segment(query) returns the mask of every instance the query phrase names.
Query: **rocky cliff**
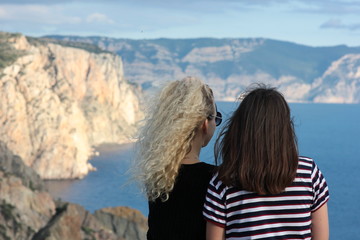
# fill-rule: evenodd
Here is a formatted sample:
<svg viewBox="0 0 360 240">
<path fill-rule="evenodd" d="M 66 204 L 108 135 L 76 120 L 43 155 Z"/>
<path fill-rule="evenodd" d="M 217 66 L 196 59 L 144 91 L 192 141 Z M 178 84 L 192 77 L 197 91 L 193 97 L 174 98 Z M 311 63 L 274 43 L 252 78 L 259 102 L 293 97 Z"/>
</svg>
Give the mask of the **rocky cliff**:
<svg viewBox="0 0 360 240">
<path fill-rule="evenodd" d="M 147 220 L 139 211 L 125 207 L 118 207 L 102 209 L 97 210 L 95 214 L 92 214 L 79 205 L 60 201 L 54 201 L 46 190 L 40 176 L 32 169 L 24 164 L 21 158 L 13 154 L 11 150 L 7 147 L 5 143 L 0 141 L 0 239 L 9 240 L 80 240 L 88 239 L 97 240 L 146 240 Z"/>
<path fill-rule="evenodd" d="M 0 226 L 0 239 L 29 239 L 28 236 L 31 236 L 48 222 L 53 214 L 55 214 L 55 204 L 49 194 L 45 192 L 44 185 L 38 175 L 30 168 L 24 165 L 20 157 L 13 154 L 7 147 L 5 143 L 0 141 Z"/>
<path fill-rule="evenodd" d="M 217 99 L 233 101 L 252 83 L 262 82 L 279 88 L 284 94 L 288 101 L 295 102 L 356 103 L 360 103 L 360 79 L 358 74 L 360 67 L 358 59 L 360 55 L 360 48 L 343 46 L 323 47 L 311 47 L 293 43 L 261 38 L 247 39 L 219 39 L 209 38 L 187 39 L 148 39 L 142 40 L 120 39 L 101 37 L 49 36 L 56 39 L 62 39 L 74 42 L 83 42 L 95 44 L 101 48 L 118 54 L 123 58 L 126 77 L 130 80 L 137 82 L 142 85 L 144 89 L 158 86 L 163 81 L 182 78 L 187 75 L 197 76 L 205 80 L 213 89 Z"/>
<path fill-rule="evenodd" d="M 311 96 L 314 102 L 339 103 L 360 103 L 360 54 L 347 54 L 342 57 L 336 61 L 335 60 L 322 76 L 315 81 L 313 85 L 316 86 L 312 89 Z"/>
<path fill-rule="evenodd" d="M 87 162 L 91 154 L 92 146 L 104 143 L 122 143 L 130 141 L 136 129 L 136 124 L 142 115 L 139 106 L 140 89 L 124 79 L 122 61 L 118 56 L 104 51 L 94 51 L 90 48 L 86 50 L 83 45 L 75 46 L 67 46 L 26 37 L 19 34 L 0 33 L 0 138 L 15 155 L 19 155 L 24 161 L 26 165 L 31 167 L 44 179 L 81 178 L 94 168 Z"/>
</svg>

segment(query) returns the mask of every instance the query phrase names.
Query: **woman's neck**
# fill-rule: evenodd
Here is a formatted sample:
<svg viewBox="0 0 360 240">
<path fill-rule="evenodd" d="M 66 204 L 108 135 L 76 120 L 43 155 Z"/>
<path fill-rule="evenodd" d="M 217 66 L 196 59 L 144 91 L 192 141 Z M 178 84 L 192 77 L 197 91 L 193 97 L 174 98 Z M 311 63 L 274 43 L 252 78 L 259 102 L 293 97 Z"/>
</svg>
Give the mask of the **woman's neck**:
<svg viewBox="0 0 360 240">
<path fill-rule="evenodd" d="M 199 158 L 201 147 L 201 145 L 197 144 L 195 143 L 197 142 L 193 142 L 193 144 L 191 146 L 191 150 L 184 158 L 181 163 L 184 164 L 191 164 L 200 162 Z"/>
<path fill-rule="evenodd" d="M 187 154 L 189 155 L 186 155 L 184 159 L 183 159 L 181 163 L 184 164 L 194 164 L 200 162 L 199 158 L 198 156 L 194 156 Z"/>
<path fill-rule="evenodd" d="M 202 135 L 198 134 L 200 133 L 198 132 L 193 140 L 191 144 L 191 149 L 189 153 L 187 153 L 181 163 L 184 164 L 192 164 L 200 162 L 199 157 L 203 142 Z"/>
</svg>

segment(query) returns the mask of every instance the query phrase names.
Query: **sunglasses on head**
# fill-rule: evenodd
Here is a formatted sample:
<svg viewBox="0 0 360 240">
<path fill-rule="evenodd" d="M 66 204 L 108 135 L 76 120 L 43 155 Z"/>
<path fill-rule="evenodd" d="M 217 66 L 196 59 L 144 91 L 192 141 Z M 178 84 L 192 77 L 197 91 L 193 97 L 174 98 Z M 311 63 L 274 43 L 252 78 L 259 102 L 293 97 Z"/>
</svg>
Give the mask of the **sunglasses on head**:
<svg viewBox="0 0 360 240">
<path fill-rule="evenodd" d="M 216 126 L 219 126 L 221 124 L 222 120 L 222 115 L 221 113 L 217 111 L 217 106 L 216 109 L 216 116 L 212 115 L 209 115 L 210 118 L 215 118 L 215 122 Z"/>
</svg>

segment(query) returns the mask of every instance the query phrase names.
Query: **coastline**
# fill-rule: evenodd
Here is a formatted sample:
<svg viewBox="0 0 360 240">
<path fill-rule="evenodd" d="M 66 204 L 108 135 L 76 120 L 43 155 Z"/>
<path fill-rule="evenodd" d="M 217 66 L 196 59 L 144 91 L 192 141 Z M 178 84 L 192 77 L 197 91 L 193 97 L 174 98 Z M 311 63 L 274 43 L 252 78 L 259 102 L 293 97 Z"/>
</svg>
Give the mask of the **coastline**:
<svg viewBox="0 0 360 240">
<path fill-rule="evenodd" d="M 53 180 L 46 180 L 45 184 L 51 195 L 55 199 L 61 199 L 70 202 L 81 204 L 86 209 L 92 213 L 100 208 L 109 207 L 126 206 L 140 210 L 146 217 L 147 213 L 147 202 L 138 188 L 136 183 L 130 179 L 130 173 L 128 172 L 134 151 L 134 142 L 120 144 L 102 144 L 93 148 L 100 153 L 98 156 L 92 156 L 89 161 L 97 170 L 89 173 L 88 175 L 81 179 Z"/>
<path fill-rule="evenodd" d="M 107 154 L 121 151 L 128 150 L 133 146 L 134 146 L 135 142 L 133 142 L 129 141 L 131 142 L 121 143 L 104 143 L 93 147 L 94 151 L 94 152 L 98 152 L 100 157 L 103 154 Z M 93 156 L 88 159 L 90 160 L 98 156 Z"/>
</svg>

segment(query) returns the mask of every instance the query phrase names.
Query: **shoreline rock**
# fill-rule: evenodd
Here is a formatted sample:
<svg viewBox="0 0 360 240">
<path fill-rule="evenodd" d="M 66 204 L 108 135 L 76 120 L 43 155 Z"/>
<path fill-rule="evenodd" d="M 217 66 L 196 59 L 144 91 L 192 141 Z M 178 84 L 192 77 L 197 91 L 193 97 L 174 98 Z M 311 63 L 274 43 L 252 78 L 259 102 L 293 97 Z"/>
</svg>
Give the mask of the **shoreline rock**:
<svg viewBox="0 0 360 240">
<path fill-rule="evenodd" d="M 65 239 L 78 240 L 88 239 L 101 240 L 146 240 L 147 218 L 137 210 L 126 207 L 119 207 L 100 209 L 96 211 L 96 214 L 92 214 L 81 206 L 77 204 L 53 200 L 49 193 L 44 188 L 44 184 L 37 173 L 23 163 L 20 157 L 15 155 L 0 140 L 0 238 L 8 240 L 61 240 Z M 9 163 L 18 166 L 9 168 Z"/>
</svg>

